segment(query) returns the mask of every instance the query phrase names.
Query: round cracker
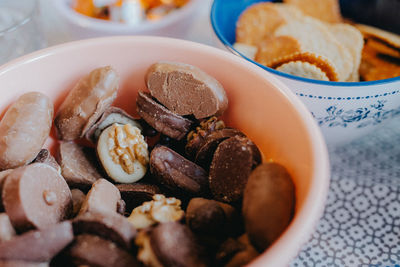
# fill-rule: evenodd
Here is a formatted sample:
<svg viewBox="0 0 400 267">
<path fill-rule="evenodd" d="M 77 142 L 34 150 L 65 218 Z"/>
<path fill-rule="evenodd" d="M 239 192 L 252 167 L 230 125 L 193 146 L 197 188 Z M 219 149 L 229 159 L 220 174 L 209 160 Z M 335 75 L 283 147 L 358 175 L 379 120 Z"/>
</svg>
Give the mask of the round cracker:
<svg viewBox="0 0 400 267">
<path fill-rule="evenodd" d="M 303 52 L 305 53 L 298 53 L 290 55 L 277 59 L 272 63 L 269 65 L 273 68 L 279 68 L 280 66 L 289 62 L 296 61 L 306 62 L 316 66 L 324 72 L 330 81 L 338 81 L 338 75 L 336 70 L 334 66 L 329 60 L 329 59 L 323 56 L 317 55 L 313 53 L 307 52 Z"/>
<path fill-rule="evenodd" d="M 283 57 L 291 55 L 297 53 L 301 52 L 299 42 L 295 39 L 289 36 L 268 36 L 261 41 L 258 45 L 258 49 L 254 60 L 263 65 L 268 66 L 277 59 Z"/>
<path fill-rule="evenodd" d="M 322 21 L 325 21 L 331 23 L 337 23 L 342 21 L 339 4 L 338 0 L 284 0 L 284 4 L 285 3 L 296 6 L 298 8 L 306 15 L 316 18 Z"/>
<path fill-rule="evenodd" d="M 293 75 L 305 78 L 313 79 L 318 80 L 329 81 L 329 79 L 326 74 L 326 73 L 322 71 L 322 70 L 314 65 L 307 62 L 297 61 L 293 61 L 286 63 L 278 67 L 277 70 L 280 71 Z"/>
<path fill-rule="evenodd" d="M 283 18 L 275 7 L 273 3 L 268 2 L 266 3 L 259 3 L 252 5 L 245 10 L 240 16 L 237 22 L 236 29 L 236 42 L 242 43 L 250 45 L 256 45 L 263 39 L 268 35 L 272 34 L 274 30 L 285 22 L 284 18 Z"/>
</svg>

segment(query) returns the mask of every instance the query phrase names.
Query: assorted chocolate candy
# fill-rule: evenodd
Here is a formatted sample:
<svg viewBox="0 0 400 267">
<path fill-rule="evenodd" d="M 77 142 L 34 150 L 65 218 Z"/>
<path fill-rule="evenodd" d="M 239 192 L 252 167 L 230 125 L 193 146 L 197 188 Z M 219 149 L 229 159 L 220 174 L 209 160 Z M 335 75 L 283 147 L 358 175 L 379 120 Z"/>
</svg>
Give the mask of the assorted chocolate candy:
<svg viewBox="0 0 400 267">
<path fill-rule="evenodd" d="M 295 190 L 290 174 L 284 167 L 274 162 L 262 163 L 262 156 L 257 146 L 240 130 L 228 127 L 219 117 L 228 108 L 228 99 L 220 83 L 197 67 L 176 62 L 159 62 L 150 67 L 145 77 L 148 92 L 140 91 L 137 96 L 136 107 L 140 118 L 135 118 L 111 104 L 117 96 L 119 81 L 118 74 L 110 67 L 99 68 L 82 78 L 70 92 L 60 107 L 54 121 L 59 142 L 56 159 L 43 146 L 50 132 L 54 108 L 47 97 L 39 93 L 28 93 L 22 96 L 9 108 L 0 124 L 0 245 L 0 266 L 233 266 L 241 266 L 251 261 L 271 245 L 288 226 L 294 214 Z"/>
</svg>

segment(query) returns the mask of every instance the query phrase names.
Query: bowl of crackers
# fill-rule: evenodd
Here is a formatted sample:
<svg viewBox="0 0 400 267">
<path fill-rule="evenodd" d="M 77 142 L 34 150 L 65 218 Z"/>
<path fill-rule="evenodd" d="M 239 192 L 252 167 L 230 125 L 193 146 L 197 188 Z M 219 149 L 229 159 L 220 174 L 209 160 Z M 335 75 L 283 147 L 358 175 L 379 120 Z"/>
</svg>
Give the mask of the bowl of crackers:
<svg viewBox="0 0 400 267">
<path fill-rule="evenodd" d="M 0 83 L 5 89 L 0 100 L 0 193 L 0 265 L 11 266 L 203 266 L 287 266 L 311 235 L 322 214 L 329 186 L 329 162 L 327 149 L 321 131 L 303 103 L 280 81 L 253 64 L 222 50 L 188 41 L 158 37 L 124 36 L 83 40 L 52 47 L 9 62 L 0 68 Z"/>
<path fill-rule="evenodd" d="M 287 85 L 306 105 L 321 128 L 328 144 L 336 145 L 347 143 L 364 135 L 384 123 L 398 116 L 400 109 L 400 24 L 396 16 L 400 7 L 399 3 L 391 1 L 372 1 L 331 1 L 307 0 L 261 1 L 260 0 L 242 1 L 214 0 L 211 12 L 211 22 L 220 47 L 240 56 L 273 74 Z M 364 12 L 356 12 L 357 8 Z"/>
<path fill-rule="evenodd" d="M 200 0 L 173 0 L 169 1 L 149 0 L 56 0 L 49 2 L 55 17 L 63 22 L 65 30 L 71 39 L 74 40 L 104 36 L 127 35 L 154 35 L 181 38 L 187 34 L 187 31 L 193 20 L 194 15 L 201 2 Z"/>
</svg>

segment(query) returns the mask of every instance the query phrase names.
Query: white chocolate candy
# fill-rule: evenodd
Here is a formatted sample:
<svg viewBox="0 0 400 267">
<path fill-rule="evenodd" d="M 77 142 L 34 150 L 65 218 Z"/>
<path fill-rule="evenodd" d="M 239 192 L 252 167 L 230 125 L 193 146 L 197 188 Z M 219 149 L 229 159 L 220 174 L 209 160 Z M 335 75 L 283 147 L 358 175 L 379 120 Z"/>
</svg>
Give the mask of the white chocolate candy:
<svg viewBox="0 0 400 267">
<path fill-rule="evenodd" d="M 141 179 L 146 173 L 149 160 L 149 156 L 148 147 L 140 130 L 140 129 L 130 124 L 120 125 L 122 124 L 113 124 L 102 132 L 98 140 L 97 147 L 97 153 L 103 167 L 109 176 L 115 181 L 121 183 L 132 183 Z"/>
</svg>

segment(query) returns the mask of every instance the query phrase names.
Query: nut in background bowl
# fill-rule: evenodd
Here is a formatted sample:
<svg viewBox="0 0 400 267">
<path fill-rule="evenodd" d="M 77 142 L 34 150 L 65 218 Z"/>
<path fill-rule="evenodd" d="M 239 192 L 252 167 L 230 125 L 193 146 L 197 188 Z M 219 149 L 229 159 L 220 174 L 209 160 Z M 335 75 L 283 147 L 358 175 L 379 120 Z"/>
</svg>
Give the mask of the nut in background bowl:
<svg viewBox="0 0 400 267">
<path fill-rule="evenodd" d="M 8 90 L 1 91 L 0 108 L 1 112 L 19 96 L 24 92 L 35 90 L 43 92 L 53 100 L 57 109 L 67 93 L 80 77 L 97 67 L 111 65 L 120 75 L 120 88 L 115 104 L 132 115 L 136 115 L 135 101 L 138 90 L 145 89 L 144 76 L 149 66 L 160 60 L 179 61 L 197 66 L 218 80 L 225 88 L 229 101 L 229 106 L 223 117 L 224 121 L 243 132 L 255 142 L 264 155 L 265 160 L 273 159 L 286 167 L 292 176 L 296 190 L 296 208 L 295 215 L 289 226 L 276 242 L 253 262 L 253 266 L 281 266 L 288 265 L 311 235 L 323 211 L 329 184 L 329 163 L 327 151 L 321 132 L 302 102 L 284 85 L 269 74 L 252 64 L 221 50 L 187 41 L 156 37 L 109 37 L 75 42 L 46 49 L 21 58 L 2 66 L 0 70 L 0 85 Z M 54 151 L 56 144 L 56 140 L 54 134 L 47 140 L 47 147 Z"/>
<path fill-rule="evenodd" d="M 268 1 L 258 0 L 239 0 L 235 1 L 223 0 L 214 0 L 210 17 L 218 46 L 240 56 L 266 70 L 287 85 L 303 102 L 311 112 L 321 129 L 329 146 L 341 145 L 360 138 L 385 123 L 400 115 L 400 77 L 383 80 L 367 82 L 331 82 L 314 80 L 298 77 L 275 70 L 262 65 L 246 57 L 234 49 L 232 45 L 235 41 L 236 22 L 241 13 L 249 6 L 255 3 Z M 342 1 L 340 2 L 343 15 L 355 15 L 354 8 L 359 8 L 363 11 L 367 4 L 369 12 L 378 12 L 378 9 L 371 7 L 371 2 L 352 0 Z M 400 23 L 391 24 L 392 29 L 396 25 L 400 32 Z M 389 9 L 391 0 L 385 0 Z M 355 19 L 366 19 L 360 15 Z M 380 22 L 370 21 L 375 25 Z M 391 21 L 399 21 L 397 17 Z M 378 16 L 369 18 L 380 18 Z"/>
<path fill-rule="evenodd" d="M 71 8 L 71 4 L 72 0 L 47 0 L 51 10 L 54 14 L 54 19 L 60 20 L 64 26 L 70 39 L 74 40 L 105 36 L 128 35 L 153 35 L 179 38 L 184 37 L 191 24 L 202 1 L 203 0 L 191 0 L 183 7 L 173 11 L 169 14 L 157 21 L 145 21 L 138 25 L 132 25 L 93 18 L 80 14 Z"/>
</svg>

